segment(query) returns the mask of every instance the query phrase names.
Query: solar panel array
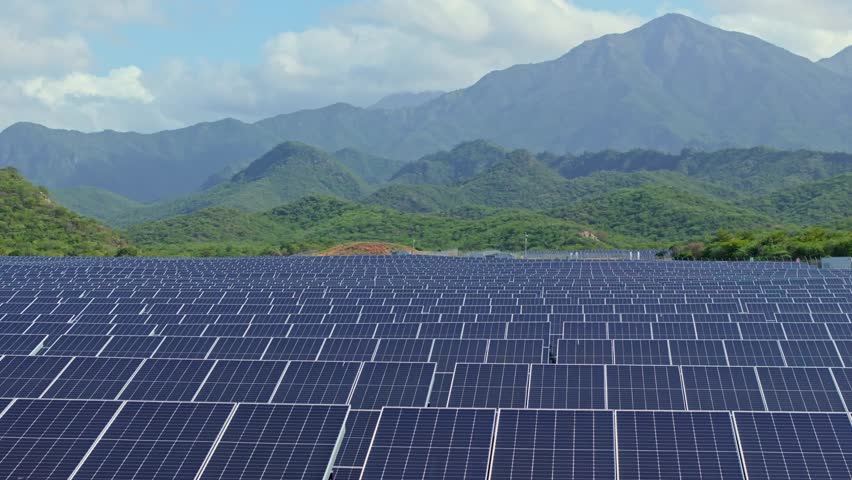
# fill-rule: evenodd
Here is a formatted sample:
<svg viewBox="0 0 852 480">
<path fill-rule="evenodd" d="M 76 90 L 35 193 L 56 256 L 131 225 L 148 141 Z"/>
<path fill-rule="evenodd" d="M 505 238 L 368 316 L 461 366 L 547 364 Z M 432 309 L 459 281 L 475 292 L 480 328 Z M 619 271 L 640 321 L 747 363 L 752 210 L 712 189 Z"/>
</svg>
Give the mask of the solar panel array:
<svg viewBox="0 0 852 480">
<path fill-rule="evenodd" d="M 405 256 L 398 257 L 207 259 L 202 260 L 0 258 L 0 478 L 235 478 L 340 479 L 699 478 L 852 478 L 852 277 L 797 264 L 622 261 L 526 261 Z"/>
</svg>

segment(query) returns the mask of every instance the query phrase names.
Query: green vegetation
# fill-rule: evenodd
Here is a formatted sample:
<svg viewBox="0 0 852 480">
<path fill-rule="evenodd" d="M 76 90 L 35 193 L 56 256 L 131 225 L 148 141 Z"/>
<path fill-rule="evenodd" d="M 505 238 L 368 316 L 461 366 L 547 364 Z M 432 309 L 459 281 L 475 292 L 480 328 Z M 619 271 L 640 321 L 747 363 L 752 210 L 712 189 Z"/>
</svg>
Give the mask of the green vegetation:
<svg viewBox="0 0 852 480">
<path fill-rule="evenodd" d="M 484 211 L 476 219 L 466 219 L 444 214 L 414 214 L 327 197 L 311 196 L 265 212 L 249 213 L 236 210 L 216 209 L 205 210 L 167 220 L 130 227 L 125 233 L 148 255 L 228 255 L 240 253 L 265 254 L 286 254 L 309 250 L 317 250 L 352 241 L 370 241 L 409 244 L 415 239 L 417 248 L 435 250 L 458 248 L 464 250 L 495 248 L 506 250 L 519 250 L 523 248 L 523 233 L 529 233 L 532 247 L 550 249 L 608 248 L 619 246 L 638 246 L 647 244 L 625 237 L 609 238 L 601 233 L 599 240 L 581 236 L 584 228 L 576 224 L 527 211 L 496 210 Z"/>
<path fill-rule="evenodd" d="M 734 233 L 721 229 L 705 243 L 695 242 L 674 248 L 677 259 L 719 260 L 743 260 L 751 258 L 758 260 L 776 260 L 811 259 L 829 256 L 852 256 L 852 231 L 829 230 L 818 228 L 811 228 L 803 230 L 790 231 L 780 230 L 746 231 Z"/>
<path fill-rule="evenodd" d="M 56 205 L 50 198 L 46 189 L 33 186 L 16 170 L 11 168 L 0 169 L 0 255 L 104 255 L 129 254 L 133 252 L 128 246 L 116 233 L 92 220 L 81 216 L 63 207 Z"/>
<path fill-rule="evenodd" d="M 104 222 L 110 222 L 120 218 L 128 212 L 143 207 L 141 204 L 115 193 L 95 187 L 74 187 L 76 188 L 54 190 L 50 192 L 51 198 L 63 206 L 85 216 L 91 217 Z"/>
</svg>

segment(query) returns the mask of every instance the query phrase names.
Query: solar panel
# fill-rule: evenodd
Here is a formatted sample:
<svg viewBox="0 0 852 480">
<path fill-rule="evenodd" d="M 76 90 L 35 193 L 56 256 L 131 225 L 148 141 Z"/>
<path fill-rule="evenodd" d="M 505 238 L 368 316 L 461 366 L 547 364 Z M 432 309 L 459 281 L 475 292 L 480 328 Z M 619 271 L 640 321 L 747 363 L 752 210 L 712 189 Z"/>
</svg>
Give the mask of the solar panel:
<svg viewBox="0 0 852 480">
<path fill-rule="evenodd" d="M 734 366 L 784 366 L 785 364 L 778 341 L 758 340 L 744 340 L 742 341 L 725 341 L 724 344 L 727 355 L 729 365 Z"/>
<path fill-rule="evenodd" d="M 28 397 L 32 398 L 39 397 L 53 382 L 56 377 L 64 370 L 71 359 L 66 357 L 5 356 L 0 361 L 0 397 Z"/>
<path fill-rule="evenodd" d="M 352 408 L 359 409 L 379 409 L 386 406 L 408 407 L 427 406 L 430 388 L 432 383 L 435 365 L 431 363 L 398 363 L 368 362 L 363 365 L 349 403 Z"/>
<path fill-rule="evenodd" d="M 338 454 L 335 461 L 335 470 L 339 467 L 363 467 L 373 436 L 380 415 L 380 411 L 362 410 L 350 410 L 345 425 L 345 434 Z"/>
<path fill-rule="evenodd" d="M 433 407 L 446 407 L 448 402 L 449 394 L 452 382 L 453 374 L 451 373 L 435 373 L 433 377 L 433 382 L 429 398 L 428 406 Z"/>
<path fill-rule="evenodd" d="M 202 337 L 165 337 L 152 357 L 153 358 L 190 359 L 205 359 L 217 340 L 216 338 Z"/>
<path fill-rule="evenodd" d="M 448 402 L 448 407 L 505 408 L 524 408 L 526 403 L 529 365 L 524 364 L 457 364 L 454 374 Z"/>
<path fill-rule="evenodd" d="M 234 361 L 222 360 L 217 362 L 193 400 L 208 402 L 253 402 L 262 403 L 269 402 L 287 366 L 287 362 L 255 361 Z"/>
<path fill-rule="evenodd" d="M 543 363 L 543 344 L 541 340 L 489 340 L 486 358 L 487 363 Z"/>
<path fill-rule="evenodd" d="M 372 360 L 379 340 L 371 339 L 326 338 L 317 360 L 334 361 L 354 361 L 363 362 Z"/>
<path fill-rule="evenodd" d="M 524 410 L 504 409 L 499 412 L 497 431 L 493 455 L 490 478 L 495 480 L 510 479 L 574 478 L 579 479 L 615 479 L 615 448 L 613 430 L 613 416 L 611 412 L 536 410 L 532 409 Z"/>
<path fill-rule="evenodd" d="M 376 432 L 363 469 L 362 480 L 401 479 L 455 479 L 460 480 L 487 478 L 492 436 L 495 422 L 495 411 L 488 409 L 451 409 L 385 408 L 382 412 Z"/>
<path fill-rule="evenodd" d="M 324 340 L 320 338 L 273 338 L 264 353 L 262 358 L 265 360 L 315 360 L 318 356 Z"/>
<path fill-rule="evenodd" d="M 292 361 L 288 366 L 278 386 L 273 395 L 273 402 L 280 403 L 340 404 L 347 404 L 358 374 L 362 364 L 355 362 L 322 362 Z"/>
<path fill-rule="evenodd" d="M 122 408 L 77 470 L 74 478 L 90 479 L 99 478 L 194 478 L 214 444 L 232 409 L 232 405 L 221 404 L 156 402 L 127 402 Z"/>
<path fill-rule="evenodd" d="M 852 478 L 852 426 L 847 415 L 814 413 L 759 413 L 737 412 L 734 416 L 748 479 L 780 479 L 823 478 L 827 479 Z"/>
<path fill-rule="evenodd" d="M 786 365 L 799 367 L 812 366 L 816 367 L 825 366 L 829 367 L 836 366 L 838 367 L 843 365 L 833 341 L 780 341 L 781 348 L 786 361 Z"/>
<path fill-rule="evenodd" d="M 680 410 L 685 408 L 684 399 L 679 372 L 676 367 L 656 366 L 608 366 L 606 373 L 607 382 L 608 408 L 622 410 Z"/>
<path fill-rule="evenodd" d="M 428 362 L 432 349 L 433 339 L 382 339 L 379 343 L 375 355 L 375 361 L 396 362 Z"/>
<path fill-rule="evenodd" d="M 752 367 L 690 367 L 684 366 L 682 372 L 685 392 L 688 406 L 690 410 L 719 410 L 732 411 L 736 410 L 759 411 L 766 409 L 756 372 Z"/>
<path fill-rule="evenodd" d="M 615 364 L 624 365 L 669 365 L 671 361 L 667 341 L 659 340 L 613 340 L 614 348 Z"/>
<path fill-rule="evenodd" d="M 12 403 L 0 418 L 0 447 L 3 452 L 0 456 L 0 478 L 69 478 L 121 404 L 117 402 L 52 400 L 31 400 L 21 399 Z"/>
<path fill-rule="evenodd" d="M 758 369 L 759 378 L 768 409 L 772 411 L 799 411 L 830 412 L 845 411 L 842 400 L 829 370 L 822 368 L 775 368 L 763 367 Z"/>
<path fill-rule="evenodd" d="M 127 384 L 125 388 L 119 395 L 119 399 L 136 400 L 185 401 L 191 401 L 214 365 L 214 361 L 196 360 L 164 359 L 148 359 L 142 365 L 139 370 Z"/>
<path fill-rule="evenodd" d="M 673 340 L 668 343 L 671 351 L 671 359 L 673 365 L 694 365 L 709 366 L 716 365 L 718 366 L 727 365 L 727 358 L 723 342 L 715 340 Z"/>
<path fill-rule="evenodd" d="M 530 378 L 528 408 L 549 409 L 606 409 L 606 389 L 604 372 L 605 366 L 581 365 L 532 365 L 530 369 Z"/>
<path fill-rule="evenodd" d="M 311 405 L 272 405 L 240 404 L 215 447 L 201 475 L 202 479 L 259 478 L 316 479 L 327 478 L 332 469 L 333 457 L 342 440 L 343 429 L 348 410 L 347 406 Z"/>
<path fill-rule="evenodd" d="M 614 361 L 613 342 L 609 340 L 558 340 L 557 360 L 559 364 L 612 364 Z"/>
<path fill-rule="evenodd" d="M 618 411 L 616 415 L 618 446 L 618 466 L 619 478 L 712 479 L 744 479 L 741 467 L 739 453 L 730 414 L 719 412 L 640 412 Z"/>
<path fill-rule="evenodd" d="M 77 357 L 73 359 L 42 396 L 46 398 L 85 399 L 115 399 L 142 363 L 142 359 Z"/>
<path fill-rule="evenodd" d="M 206 358 L 214 359 L 249 360 L 258 360 L 262 358 L 270 342 L 269 338 L 256 338 L 225 337 L 219 339 L 212 348 Z"/>
<path fill-rule="evenodd" d="M 429 361 L 436 363 L 437 372 L 453 372 L 457 363 L 471 363 L 484 362 L 486 357 L 488 340 L 437 339 L 434 342 Z"/>
</svg>

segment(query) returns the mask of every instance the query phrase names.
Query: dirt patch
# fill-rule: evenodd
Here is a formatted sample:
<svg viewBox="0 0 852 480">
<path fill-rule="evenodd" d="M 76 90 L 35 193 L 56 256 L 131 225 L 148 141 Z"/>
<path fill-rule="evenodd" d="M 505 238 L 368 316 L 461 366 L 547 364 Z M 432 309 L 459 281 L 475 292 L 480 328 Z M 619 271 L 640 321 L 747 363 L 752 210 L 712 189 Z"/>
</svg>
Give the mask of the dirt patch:
<svg viewBox="0 0 852 480">
<path fill-rule="evenodd" d="M 414 253 L 415 251 L 410 247 L 398 244 L 371 242 L 360 242 L 356 243 L 352 243 L 336 246 L 316 254 L 319 256 L 342 256 L 365 255 L 389 255 L 393 252 L 402 250 Z"/>
</svg>

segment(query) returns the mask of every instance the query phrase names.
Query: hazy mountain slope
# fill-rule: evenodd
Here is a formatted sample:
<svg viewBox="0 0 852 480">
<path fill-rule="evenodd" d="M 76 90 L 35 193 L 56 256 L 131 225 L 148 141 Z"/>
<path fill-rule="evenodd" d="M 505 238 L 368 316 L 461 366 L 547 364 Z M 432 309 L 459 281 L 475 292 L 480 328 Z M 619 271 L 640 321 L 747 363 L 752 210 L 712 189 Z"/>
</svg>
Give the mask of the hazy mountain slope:
<svg viewBox="0 0 852 480">
<path fill-rule="evenodd" d="M 392 176 L 391 181 L 398 184 L 448 184 L 466 180 L 506 160 L 508 151 L 501 146 L 482 140 L 461 143 L 449 151 L 443 151 L 426 156 L 414 162 L 409 163 L 401 168 Z"/>
<path fill-rule="evenodd" d="M 113 192 L 95 187 L 77 187 L 66 189 L 51 190 L 50 196 L 61 205 L 82 215 L 107 222 L 128 212 L 142 207 L 143 205 Z"/>
<path fill-rule="evenodd" d="M 196 125 L 183 129 L 147 135 L 133 133 L 103 132 L 86 134 L 72 131 L 54 130 L 32 124 L 16 124 L 0 133 L 0 165 L 16 166 L 28 178 L 49 188 L 83 186 L 93 186 L 113 191 L 138 201 L 150 201 L 193 191 L 211 174 L 240 158 L 256 157 L 281 141 L 262 129 L 234 120 L 221 121 Z"/>
<path fill-rule="evenodd" d="M 37 187 L 28 182 L 19 172 L 10 168 L 0 169 L 0 255 L 114 255 L 117 249 L 127 244 L 116 233 L 91 219 L 83 217 L 53 202 L 46 189 Z"/>
<path fill-rule="evenodd" d="M 353 199 L 361 197 L 366 185 L 363 181 L 327 153 L 307 145 L 295 142 L 285 142 L 256 160 L 229 180 L 208 190 L 192 194 L 176 200 L 152 204 L 135 210 L 111 221 L 115 225 L 126 225 L 165 218 L 211 207 L 221 207 L 251 211 L 259 211 L 269 209 L 289 201 L 316 194 L 326 194 Z"/>
<path fill-rule="evenodd" d="M 360 177 L 370 184 L 381 184 L 386 182 L 401 168 L 406 164 L 406 162 L 377 156 L 366 153 L 350 148 L 346 148 L 333 153 L 333 157 Z"/>
<path fill-rule="evenodd" d="M 369 107 L 369 109 L 375 109 L 392 110 L 396 109 L 416 107 L 441 96 L 447 92 L 435 91 L 427 91 L 414 93 L 410 92 L 405 92 L 389 95 L 381 99 L 377 102 Z"/>
<path fill-rule="evenodd" d="M 765 145 L 788 149 L 852 150 L 852 82 L 827 68 L 749 35 L 723 31 L 679 15 L 668 15 L 627 33 L 588 41 L 554 61 L 513 67 L 488 74 L 472 86 L 439 97 L 417 107 L 390 110 L 358 108 L 343 104 L 277 116 L 252 124 L 226 120 L 150 135 L 109 132 L 89 134 L 49 129 L 29 124 L 16 124 L 0 134 L 0 165 L 14 165 L 36 181 L 54 188 L 89 185 L 107 189 L 141 202 L 171 197 L 197 189 L 209 176 L 241 158 L 254 158 L 283 141 L 300 141 L 331 151 L 349 148 L 388 158 L 409 160 L 474 139 L 495 141 L 508 148 L 570 152 L 642 148 L 677 151 L 684 147 L 714 148 Z"/>
<path fill-rule="evenodd" d="M 820 60 L 818 63 L 823 66 L 837 73 L 845 76 L 852 77 L 852 46 L 850 46 L 838 53 L 834 56 L 829 58 Z"/>
</svg>

